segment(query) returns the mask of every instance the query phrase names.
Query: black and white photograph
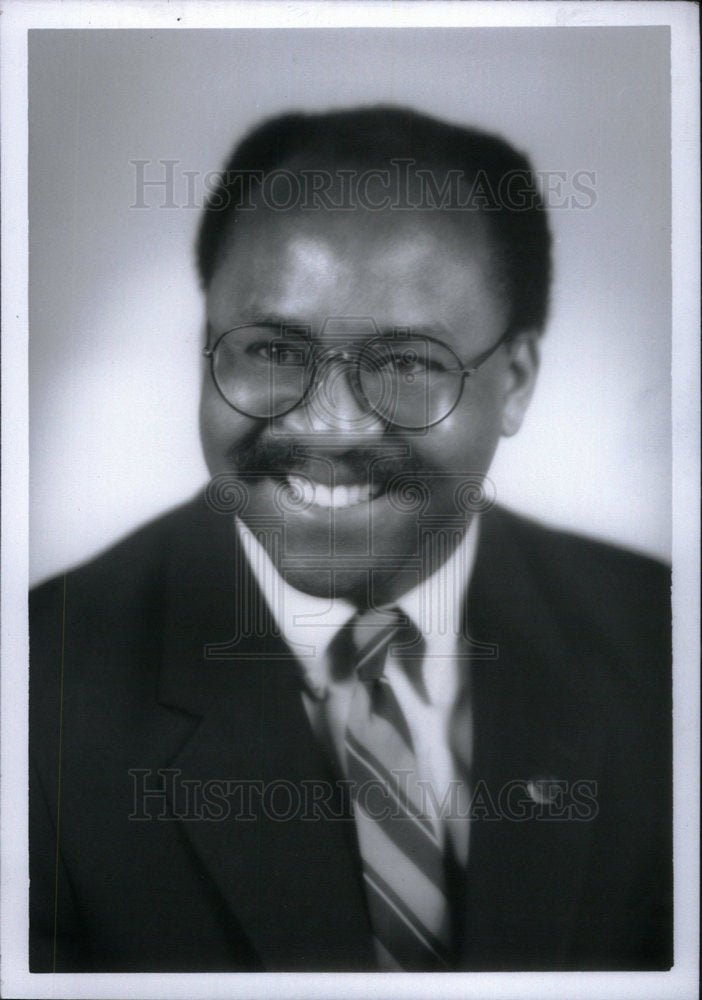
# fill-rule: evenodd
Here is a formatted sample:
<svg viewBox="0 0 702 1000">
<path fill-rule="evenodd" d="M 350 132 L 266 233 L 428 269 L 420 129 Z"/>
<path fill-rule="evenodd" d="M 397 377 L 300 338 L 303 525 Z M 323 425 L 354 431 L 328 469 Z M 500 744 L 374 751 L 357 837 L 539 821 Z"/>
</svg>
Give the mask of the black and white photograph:
<svg viewBox="0 0 702 1000">
<path fill-rule="evenodd" d="M 698 629 L 699 94 L 697 9 L 691 4 L 154 4 L 11 4 L 3 35 L 3 985 L 7 996 L 543 996 L 692 997 L 697 995 Z"/>
</svg>

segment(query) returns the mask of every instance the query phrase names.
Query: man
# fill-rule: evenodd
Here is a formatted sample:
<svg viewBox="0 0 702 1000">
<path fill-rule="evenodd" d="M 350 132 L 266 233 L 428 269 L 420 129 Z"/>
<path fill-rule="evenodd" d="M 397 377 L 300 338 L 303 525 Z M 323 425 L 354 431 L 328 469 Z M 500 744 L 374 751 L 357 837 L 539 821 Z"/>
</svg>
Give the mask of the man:
<svg viewBox="0 0 702 1000">
<path fill-rule="evenodd" d="M 400 109 L 373 108 L 275 119 L 255 130 L 237 149 L 207 207 L 197 245 L 207 313 L 200 429 L 212 483 L 195 501 L 149 525 L 93 562 L 40 588 L 33 596 L 31 644 L 31 962 L 33 971 L 664 969 L 671 965 L 669 577 L 665 568 L 641 557 L 538 526 L 494 506 L 485 477 L 499 439 L 518 431 L 534 388 L 551 271 L 545 214 L 526 159 L 501 140 Z"/>
</svg>

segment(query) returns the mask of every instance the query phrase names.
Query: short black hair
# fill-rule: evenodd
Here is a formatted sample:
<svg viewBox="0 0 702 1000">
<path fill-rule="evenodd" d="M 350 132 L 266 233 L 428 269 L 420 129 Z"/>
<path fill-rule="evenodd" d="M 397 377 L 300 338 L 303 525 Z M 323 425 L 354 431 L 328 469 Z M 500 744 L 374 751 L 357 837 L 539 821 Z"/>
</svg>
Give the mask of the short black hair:
<svg viewBox="0 0 702 1000">
<path fill-rule="evenodd" d="M 544 206 L 529 159 L 500 137 L 480 130 L 451 124 L 407 108 L 382 105 L 319 113 L 288 113 L 269 119 L 255 127 L 235 148 L 206 203 L 197 241 L 197 259 L 202 286 L 207 289 L 223 253 L 237 213 L 241 211 L 242 179 L 246 176 L 250 195 L 271 172 L 282 170 L 293 160 L 348 166 L 377 168 L 397 160 L 410 160 L 423 168 L 461 176 L 463 191 L 471 187 L 474 209 L 482 210 L 489 221 L 503 267 L 503 278 L 510 304 L 509 334 L 513 336 L 522 330 L 542 330 L 547 318 L 551 271 L 551 240 Z"/>
</svg>

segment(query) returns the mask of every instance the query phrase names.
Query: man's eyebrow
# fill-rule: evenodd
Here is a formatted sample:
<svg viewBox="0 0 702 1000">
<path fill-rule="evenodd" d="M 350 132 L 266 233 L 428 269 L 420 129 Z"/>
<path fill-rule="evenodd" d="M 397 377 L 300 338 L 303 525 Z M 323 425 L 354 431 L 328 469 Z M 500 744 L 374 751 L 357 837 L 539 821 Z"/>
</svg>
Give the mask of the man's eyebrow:
<svg viewBox="0 0 702 1000">
<path fill-rule="evenodd" d="M 278 327 L 282 329 L 293 329 L 297 332 L 305 331 L 312 336 L 312 323 L 298 318 L 264 310 L 252 312 L 228 329 L 234 329 L 241 326 L 267 326 Z M 421 337 L 440 338 L 452 332 L 443 322 L 433 322 L 384 324 L 377 326 L 378 334 L 383 337 Z"/>
<path fill-rule="evenodd" d="M 444 324 L 440 322 L 435 323 L 425 323 L 413 324 L 409 323 L 389 325 L 379 328 L 380 335 L 385 337 L 409 336 L 414 337 L 435 337 L 450 334 L 451 330 Z"/>
<path fill-rule="evenodd" d="M 271 312 L 257 312 L 246 318 L 246 323 L 252 325 L 274 326 L 287 327 L 303 327 L 307 328 L 311 325 L 303 321 Z"/>
</svg>

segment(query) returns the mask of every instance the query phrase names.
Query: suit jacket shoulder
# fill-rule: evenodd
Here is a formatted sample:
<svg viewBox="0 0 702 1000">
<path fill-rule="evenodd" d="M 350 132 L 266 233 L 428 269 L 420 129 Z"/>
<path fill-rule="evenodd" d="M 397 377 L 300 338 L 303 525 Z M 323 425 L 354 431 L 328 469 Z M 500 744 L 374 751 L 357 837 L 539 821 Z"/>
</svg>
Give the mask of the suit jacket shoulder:
<svg viewBox="0 0 702 1000">
<path fill-rule="evenodd" d="M 483 542 L 479 573 L 489 568 L 499 585 L 502 570 L 513 586 L 515 561 L 511 554 L 518 553 L 519 567 L 529 586 L 551 613 L 564 635 L 584 648 L 607 649 L 625 659 L 642 657 L 657 664 L 659 674 L 667 678 L 671 649 L 671 572 L 669 566 L 655 559 L 581 535 L 545 526 L 536 521 L 497 507 L 482 519 Z"/>
</svg>

